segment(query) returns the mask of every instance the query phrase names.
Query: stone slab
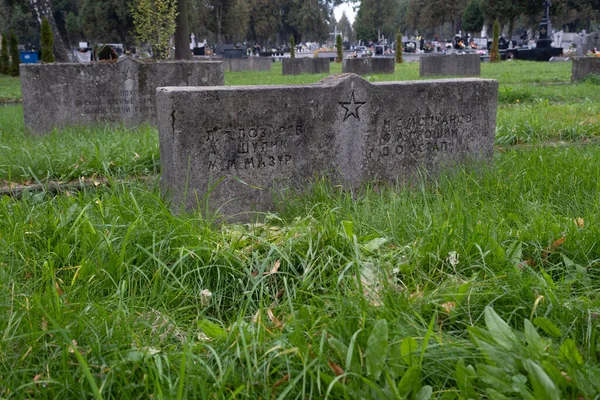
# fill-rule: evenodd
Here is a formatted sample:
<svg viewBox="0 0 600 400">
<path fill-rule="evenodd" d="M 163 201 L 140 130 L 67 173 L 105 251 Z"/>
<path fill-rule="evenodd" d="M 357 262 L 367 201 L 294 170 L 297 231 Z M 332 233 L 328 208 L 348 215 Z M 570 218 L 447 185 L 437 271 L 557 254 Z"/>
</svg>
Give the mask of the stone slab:
<svg viewBox="0 0 600 400">
<path fill-rule="evenodd" d="M 481 75 L 481 57 L 477 54 L 454 54 L 450 55 L 429 55 L 420 58 L 420 77 L 441 76 L 457 76 L 476 77 Z"/>
<path fill-rule="evenodd" d="M 571 80 L 575 82 L 583 80 L 590 74 L 600 75 L 600 57 L 574 57 L 573 60 L 572 71 L 572 75 Z"/>
<path fill-rule="evenodd" d="M 161 185 L 164 195 L 172 199 L 172 210 L 204 208 L 207 204 L 211 210 L 236 219 L 244 219 L 256 211 L 276 210 L 272 194 L 293 188 L 301 188 L 317 176 L 324 176 L 346 187 L 355 187 L 369 181 L 393 182 L 405 180 L 422 167 L 433 173 L 443 166 L 474 158 L 490 158 L 493 154 L 498 86 L 495 80 L 472 79 L 370 83 L 354 74 L 333 75 L 313 85 L 175 88 L 158 88 L 157 93 L 161 163 Z"/>
<path fill-rule="evenodd" d="M 330 71 L 330 60 L 325 58 L 284 58 L 282 61 L 282 74 L 285 75 L 314 74 L 326 73 L 327 75 Z"/>
<path fill-rule="evenodd" d="M 174 61 L 158 62 L 141 62 L 125 57 L 117 62 L 22 64 L 20 68 L 24 117 L 25 125 L 34 133 L 39 134 L 70 126 L 90 126 L 99 123 L 111 123 L 122 124 L 129 127 L 147 123 L 156 124 L 155 92 L 158 86 L 213 86 L 224 85 L 224 70 L 221 62 Z"/>
<path fill-rule="evenodd" d="M 224 59 L 225 67 L 226 71 L 230 72 L 253 71 L 270 71 L 272 66 L 273 61 L 269 58 L 259 57 L 249 57 L 245 58 L 234 58 Z"/>
<path fill-rule="evenodd" d="M 387 57 L 371 57 L 367 58 L 350 58 L 342 60 L 342 73 L 351 73 L 359 75 L 382 74 L 393 74 L 395 71 L 395 58 Z"/>
</svg>

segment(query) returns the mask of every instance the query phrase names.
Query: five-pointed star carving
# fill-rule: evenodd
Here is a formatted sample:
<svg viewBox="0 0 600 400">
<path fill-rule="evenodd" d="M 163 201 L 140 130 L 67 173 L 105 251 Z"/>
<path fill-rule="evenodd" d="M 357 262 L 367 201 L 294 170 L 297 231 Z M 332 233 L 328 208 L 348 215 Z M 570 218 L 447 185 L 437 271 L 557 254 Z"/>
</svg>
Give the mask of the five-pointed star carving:
<svg viewBox="0 0 600 400">
<path fill-rule="evenodd" d="M 353 116 L 360 121 L 359 113 L 358 111 L 361 106 L 367 103 L 365 102 L 359 102 L 355 101 L 354 92 L 352 92 L 350 102 L 339 102 L 340 105 L 345 109 L 345 113 L 343 121 L 345 122 L 349 117 Z"/>
<path fill-rule="evenodd" d="M 125 77 L 125 81 L 130 80 L 128 79 L 135 80 L 134 74 L 135 75 L 138 73 L 136 72 L 132 72 L 130 68 L 131 67 L 127 67 L 127 68 L 124 73 Z"/>
</svg>

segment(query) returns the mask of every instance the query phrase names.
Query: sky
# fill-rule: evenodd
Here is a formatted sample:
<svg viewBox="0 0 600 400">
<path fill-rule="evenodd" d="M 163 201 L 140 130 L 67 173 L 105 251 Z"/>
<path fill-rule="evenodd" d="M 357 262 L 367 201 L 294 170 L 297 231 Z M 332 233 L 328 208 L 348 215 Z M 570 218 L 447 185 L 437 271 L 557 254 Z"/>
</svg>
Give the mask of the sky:
<svg viewBox="0 0 600 400">
<path fill-rule="evenodd" d="M 352 9 L 352 6 L 346 3 L 343 4 L 338 6 L 334 8 L 334 15 L 335 17 L 338 22 L 341 17 L 343 11 L 345 11 L 348 18 L 351 23 L 354 23 L 355 17 L 355 13 Z"/>
</svg>

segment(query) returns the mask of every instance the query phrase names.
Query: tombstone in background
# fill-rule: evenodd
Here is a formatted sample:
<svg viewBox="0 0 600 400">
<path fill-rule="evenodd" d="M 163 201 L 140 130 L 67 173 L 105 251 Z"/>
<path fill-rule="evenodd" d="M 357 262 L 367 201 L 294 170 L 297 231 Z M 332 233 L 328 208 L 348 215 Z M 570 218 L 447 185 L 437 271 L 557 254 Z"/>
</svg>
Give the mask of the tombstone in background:
<svg viewBox="0 0 600 400">
<path fill-rule="evenodd" d="M 254 211 L 276 210 L 273 193 L 303 187 L 315 177 L 324 176 L 347 187 L 355 187 L 370 181 L 393 182 L 405 180 L 422 167 L 432 173 L 444 166 L 474 158 L 489 158 L 493 155 L 498 85 L 496 81 L 475 79 L 370 83 L 353 74 L 332 75 L 313 85 L 162 88 L 157 89 L 157 107 L 160 133 L 161 185 L 164 194 L 172 199 L 172 210 L 206 208 L 238 220 L 251 218 Z"/>
<path fill-rule="evenodd" d="M 225 70 L 228 72 L 253 71 L 270 71 L 273 63 L 270 58 L 258 57 L 246 57 L 242 58 L 225 58 L 224 60 Z"/>
<path fill-rule="evenodd" d="M 393 74 L 395 71 L 395 58 L 389 57 L 372 57 L 368 58 L 350 58 L 342 60 L 342 73 L 353 73 L 358 75 L 381 74 Z"/>
<path fill-rule="evenodd" d="M 42 133 L 69 126 L 89 126 L 105 122 L 135 126 L 147 122 L 156 124 L 155 96 L 157 86 L 218 86 L 224 84 L 223 64 L 219 62 L 173 61 L 159 62 L 141 62 L 125 57 L 116 62 L 29 64 L 20 66 L 23 106 L 25 125 L 34 133 Z"/>
<path fill-rule="evenodd" d="M 319 74 L 323 73 L 328 74 L 330 71 L 330 60 L 326 58 L 284 58 L 282 61 L 282 74 L 285 75 L 314 74 Z"/>
<path fill-rule="evenodd" d="M 460 76 L 473 77 L 480 76 L 481 66 L 481 57 L 477 54 L 454 54 L 450 55 L 431 55 L 420 57 L 420 77 L 439 76 Z"/>
<path fill-rule="evenodd" d="M 572 69 L 572 76 L 571 78 L 572 82 L 582 81 L 587 77 L 592 74 L 600 76 L 600 57 L 572 57 L 573 62 Z"/>
</svg>

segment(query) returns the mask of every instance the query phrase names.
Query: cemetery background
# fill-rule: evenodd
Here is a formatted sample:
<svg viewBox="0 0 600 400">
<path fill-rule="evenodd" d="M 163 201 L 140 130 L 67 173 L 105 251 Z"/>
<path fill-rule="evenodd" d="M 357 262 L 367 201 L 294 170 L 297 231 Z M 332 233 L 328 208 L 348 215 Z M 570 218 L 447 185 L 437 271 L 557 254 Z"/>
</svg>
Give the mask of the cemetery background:
<svg viewBox="0 0 600 400">
<path fill-rule="evenodd" d="M 160 170 L 157 131 L 148 127 L 129 130 L 99 125 L 88 129 L 65 129 L 37 139 L 25 132 L 21 105 L 0 105 L 0 176 L 4 189 L 0 202 L 0 378 L 0 396 L 73 397 L 145 397 L 161 394 L 171 397 L 231 397 L 233 393 L 285 398 L 292 396 L 326 397 L 473 396 L 499 393 L 521 397 L 556 398 L 595 397 L 598 392 L 598 246 L 600 207 L 598 192 L 600 104 L 597 79 L 570 85 L 570 64 L 508 63 L 482 65 L 482 76 L 500 81 L 495 158 L 492 165 L 461 168 L 423 179 L 411 187 L 366 186 L 349 192 L 319 180 L 310 192 L 288 196 L 286 210 L 256 224 L 220 225 L 209 215 L 172 215 L 157 189 Z M 271 72 L 225 72 L 225 84 L 308 83 L 322 78 L 314 75 L 283 76 L 276 66 Z M 399 65 L 393 75 L 367 76 L 370 81 L 418 79 L 418 64 Z M 6 99 L 18 100 L 18 80 L 11 78 Z M 71 184 L 53 191 L 37 190 L 52 183 Z M 332 63 L 332 74 L 342 67 Z"/>
<path fill-rule="evenodd" d="M 160 161 L 157 130 L 145 125 L 131 130 L 99 124 L 86 128 L 64 128 L 37 139 L 24 130 L 18 78 L 0 78 L 0 397 L 98 398 L 171 397 L 459 398 L 495 397 L 592 399 L 600 393 L 598 267 L 600 105 L 597 76 L 570 85 L 570 63 L 542 64 L 514 62 L 482 66 L 481 75 L 501 82 L 493 164 L 470 164 L 431 176 L 426 170 L 411 186 L 383 185 L 371 182 L 349 191 L 318 178 L 309 191 L 285 194 L 286 209 L 251 224 L 226 224 L 200 204 L 198 213 L 174 215 L 159 191 Z M 345 36 L 392 37 L 402 25 L 409 34 L 446 37 L 457 32 L 467 1 L 363 0 L 354 30 L 343 20 L 335 26 L 323 24 L 328 2 L 282 1 L 279 8 L 272 2 L 235 0 L 196 3 L 191 20 L 206 24 L 189 28 L 216 41 L 235 41 L 244 35 L 244 23 L 263 46 L 278 45 L 291 34 L 298 40 L 325 40 L 337 28 Z M 117 41 L 128 42 L 127 1 L 60 1 L 51 28 L 66 35 L 97 37 L 110 32 Z M 506 1 L 502 3 L 486 1 L 484 25 L 497 17 L 510 37 L 540 15 L 540 2 Z M 284 76 L 278 63 L 268 72 L 225 72 L 225 85 L 310 83 L 325 78 L 325 74 Z M 564 13 L 563 0 L 555 0 L 551 13 L 554 22 L 572 30 L 589 29 L 597 11 L 592 0 L 581 0 L 575 13 Z M 0 13 L 0 24 L 18 30 L 21 38 L 33 34 L 29 25 L 18 26 L 34 2 L 10 1 L 23 13 Z M 419 79 L 418 64 L 398 65 L 390 75 L 365 74 L 367 82 Z M 310 25 L 286 17 L 299 12 L 314 16 Z M 102 17 L 92 5 L 111 12 L 111 18 Z M 341 72 L 341 65 L 333 63 L 331 73 Z"/>
</svg>

